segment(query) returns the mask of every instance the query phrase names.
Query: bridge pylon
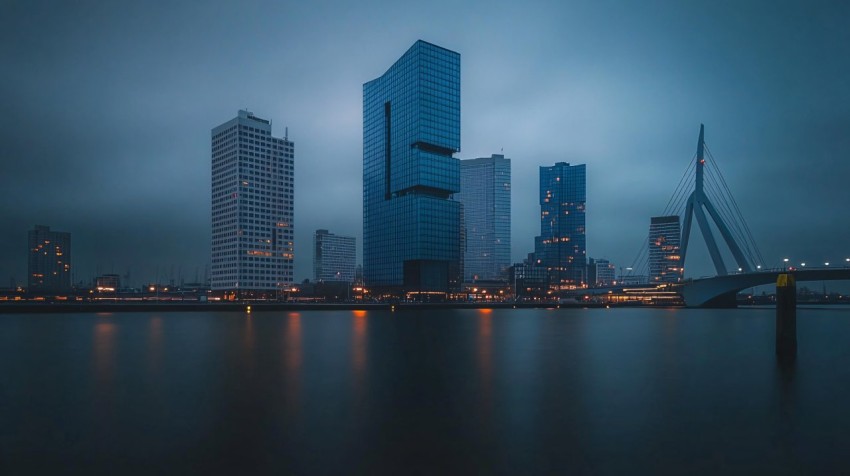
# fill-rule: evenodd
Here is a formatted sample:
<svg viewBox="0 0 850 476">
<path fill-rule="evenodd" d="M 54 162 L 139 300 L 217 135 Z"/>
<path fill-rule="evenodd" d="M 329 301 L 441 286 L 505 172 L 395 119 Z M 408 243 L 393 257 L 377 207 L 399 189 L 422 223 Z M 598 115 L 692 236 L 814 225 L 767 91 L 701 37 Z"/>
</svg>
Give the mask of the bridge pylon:
<svg viewBox="0 0 850 476">
<path fill-rule="evenodd" d="M 681 246 L 680 268 L 684 270 L 685 260 L 689 242 L 692 221 L 692 217 L 695 217 L 708 249 L 717 274 L 721 276 L 728 275 L 724 262 L 705 213 L 706 210 L 720 233 L 739 267 L 743 272 L 753 272 L 753 266 L 745 256 L 723 219 L 704 191 L 704 170 L 705 164 L 704 151 L 705 147 L 704 138 L 704 125 L 701 124 L 697 148 L 695 188 L 687 200 L 682 231 Z"/>
</svg>

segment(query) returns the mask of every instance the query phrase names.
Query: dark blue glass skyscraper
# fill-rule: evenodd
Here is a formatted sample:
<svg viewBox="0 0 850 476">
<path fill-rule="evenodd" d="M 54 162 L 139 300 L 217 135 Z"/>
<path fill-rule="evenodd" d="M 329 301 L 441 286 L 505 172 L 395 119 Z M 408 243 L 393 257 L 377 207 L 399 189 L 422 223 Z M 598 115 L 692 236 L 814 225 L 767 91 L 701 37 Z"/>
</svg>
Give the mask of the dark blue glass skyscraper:
<svg viewBox="0 0 850 476">
<path fill-rule="evenodd" d="M 586 184 L 586 165 L 571 166 L 567 163 L 560 162 L 550 167 L 540 167 L 541 236 L 535 237 L 535 259 L 549 270 L 550 287 L 561 288 L 580 286 L 586 282 L 586 247 L 585 224 Z"/>
<path fill-rule="evenodd" d="M 364 277 L 367 285 L 411 291 L 448 291 L 459 284 L 460 240 L 460 204 L 452 198 L 460 189 L 460 165 L 452 155 L 460 150 L 460 54 L 420 40 L 415 43 L 385 74 L 363 85 L 363 188 L 364 235 L 363 240 Z"/>
</svg>

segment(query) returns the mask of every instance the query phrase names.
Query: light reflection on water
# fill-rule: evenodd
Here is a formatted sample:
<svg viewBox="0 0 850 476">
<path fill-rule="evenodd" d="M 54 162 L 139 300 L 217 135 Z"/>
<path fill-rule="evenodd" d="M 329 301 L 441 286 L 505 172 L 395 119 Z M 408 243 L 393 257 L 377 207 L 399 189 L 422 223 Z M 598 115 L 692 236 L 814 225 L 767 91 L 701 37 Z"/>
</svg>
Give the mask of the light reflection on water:
<svg viewBox="0 0 850 476">
<path fill-rule="evenodd" d="M 352 340 L 351 344 L 352 352 L 352 361 L 353 379 L 355 387 L 355 392 L 362 395 L 367 367 L 368 341 L 368 318 L 367 311 L 353 310 L 352 327 Z"/>
<path fill-rule="evenodd" d="M 284 390 L 288 404 L 288 410 L 290 414 L 295 414 L 300 410 L 301 390 L 301 369 L 303 358 L 302 343 L 301 314 L 296 312 L 289 312 L 285 318 L 282 347 L 284 367 L 282 367 Z"/>
<path fill-rule="evenodd" d="M 116 364 L 115 353 L 117 324 L 110 320 L 98 320 L 94 326 L 93 352 L 95 371 L 99 388 L 104 388 L 109 385 L 113 378 Z"/>
<path fill-rule="evenodd" d="M 492 410 L 493 381 L 493 361 L 492 310 L 488 309 L 479 309 L 476 317 L 477 327 L 475 347 L 477 350 L 478 370 L 480 382 L 480 418 L 484 420 L 489 417 Z"/>
<path fill-rule="evenodd" d="M 0 331 L 8 331 L 0 349 L 0 399 L 11 418 L 0 431 L 0 458 L 25 471 L 34 460 L 49 472 L 72 462 L 92 471 L 103 470 L 102 461 L 119 461 L 117 471 L 143 464 L 168 464 L 170 455 L 185 451 L 185 470 L 208 469 L 239 472 L 236 461 L 251 461 L 241 470 L 303 473 L 398 472 L 649 472 L 701 474 L 724 472 L 830 472 L 846 461 L 839 441 L 850 441 L 850 349 L 850 310 L 831 312 L 799 310 L 800 356 L 795 367 L 777 367 L 773 351 L 773 310 L 666 310 L 658 309 L 540 310 L 483 310 L 347 311 L 233 314 L 129 314 L 54 316 L 4 316 Z"/>
</svg>

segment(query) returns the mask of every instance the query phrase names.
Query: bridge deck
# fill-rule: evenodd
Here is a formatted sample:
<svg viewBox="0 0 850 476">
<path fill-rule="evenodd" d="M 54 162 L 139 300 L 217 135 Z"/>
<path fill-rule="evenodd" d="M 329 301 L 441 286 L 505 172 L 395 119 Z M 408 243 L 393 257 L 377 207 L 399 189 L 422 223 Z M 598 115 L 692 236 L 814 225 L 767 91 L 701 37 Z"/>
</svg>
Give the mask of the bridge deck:
<svg viewBox="0 0 850 476">
<path fill-rule="evenodd" d="M 735 307 L 735 295 L 740 291 L 751 287 L 776 283 L 778 275 L 785 273 L 792 274 L 797 282 L 816 281 L 850 280 L 850 267 L 842 268 L 815 268 L 786 270 L 782 269 L 763 270 L 757 272 L 726 275 L 685 281 L 680 286 L 680 290 L 687 307 Z"/>
</svg>

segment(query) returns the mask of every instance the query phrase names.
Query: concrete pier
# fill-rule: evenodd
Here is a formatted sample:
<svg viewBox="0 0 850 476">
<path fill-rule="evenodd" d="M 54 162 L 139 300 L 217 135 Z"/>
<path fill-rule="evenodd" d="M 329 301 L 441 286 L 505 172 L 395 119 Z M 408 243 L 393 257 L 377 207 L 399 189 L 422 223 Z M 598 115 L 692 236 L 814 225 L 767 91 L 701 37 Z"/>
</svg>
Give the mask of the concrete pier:
<svg viewBox="0 0 850 476">
<path fill-rule="evenodd" d="M 793 274 L 779 274 L 777 279 L 776 290 L 776 353 L 780 362 L 789 363 L 795 361 L 797 350 L 796 319 L 796 286 Z"/>
</svg>

